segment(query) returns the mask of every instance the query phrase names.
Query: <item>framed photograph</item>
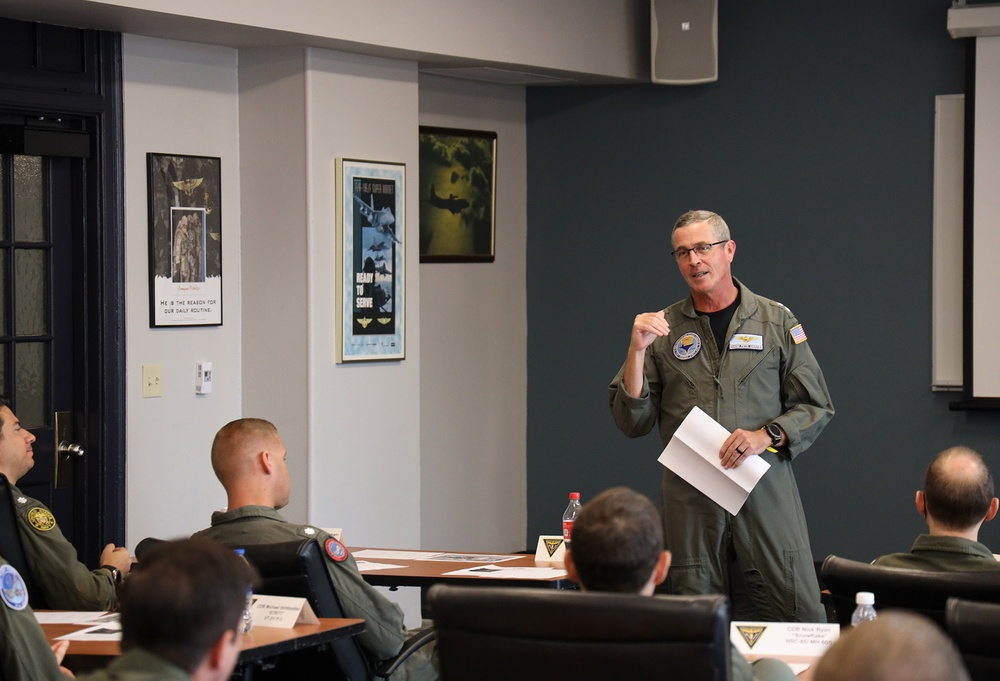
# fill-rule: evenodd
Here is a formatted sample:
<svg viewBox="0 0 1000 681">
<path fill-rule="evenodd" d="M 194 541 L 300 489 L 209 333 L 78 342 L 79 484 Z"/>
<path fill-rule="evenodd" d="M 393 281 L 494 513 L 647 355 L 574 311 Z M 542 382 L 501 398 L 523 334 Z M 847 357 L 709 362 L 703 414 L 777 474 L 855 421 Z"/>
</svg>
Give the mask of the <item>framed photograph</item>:
<svg viewBox="0 0 1000 681">
<path fill-rule="evenodd" d="M 347 159 L 336 159 L 337 239 L 341 252 L 337 262 L 337 295 L 341 311 L 337 337 L 337 362 L 400 360 L 405 358 L 405 164 Z"/>
<path fill-rule="evenodd" d="M 156 153 L 147 153 L 149 225 L 149 265 L 150 327 L 222 325 L 223 321 L 221 236 L 221 159 L 216 157 L 186 156 Z"/>
<path fill-rule="evenodd" d="M 495 258 L 495 190 L 497 134 L 492 132 L 429 127 L 421 126 L 419 130 L 420 262 L 493 262 Z"/>
</svg>

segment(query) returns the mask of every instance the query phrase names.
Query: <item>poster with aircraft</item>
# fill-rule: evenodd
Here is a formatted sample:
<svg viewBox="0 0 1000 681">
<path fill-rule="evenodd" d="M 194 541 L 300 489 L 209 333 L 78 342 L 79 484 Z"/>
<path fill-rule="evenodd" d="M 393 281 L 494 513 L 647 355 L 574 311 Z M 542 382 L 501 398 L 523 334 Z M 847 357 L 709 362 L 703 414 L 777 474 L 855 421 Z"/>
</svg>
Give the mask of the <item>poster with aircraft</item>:
<svg viewBox="0 0 1000 681">
<path fill-rule="evenodd" d="M 338 269 L 337 278 L 341 317 L 338 324 L 337 362 L 384 360 L 402 360 L 405 356 L 404 279 L 405 164 L 345 159 L 337 159 L 338 243 L 342 252 L 337 261 Z"/>
</svg>

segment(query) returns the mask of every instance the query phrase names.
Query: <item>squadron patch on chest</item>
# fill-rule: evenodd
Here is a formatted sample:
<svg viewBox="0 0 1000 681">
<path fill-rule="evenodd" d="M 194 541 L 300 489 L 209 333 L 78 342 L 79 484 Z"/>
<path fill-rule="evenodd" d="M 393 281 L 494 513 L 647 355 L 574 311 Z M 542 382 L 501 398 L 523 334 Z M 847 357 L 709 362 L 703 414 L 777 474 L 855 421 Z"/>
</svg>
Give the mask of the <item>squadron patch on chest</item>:
<svg viewBox="0 0 1000 681">
<path fill-rule="evenodd" d="M 325 543 L 325 548 L 331 559 L 337 562 L 343 562 L 348 556 L 348 552 L 345 546 L 337 540 L 331 537 Z"/>
<path fill-rule="evenodd" d="M 697 333 L 692 332 L 683 334 L 673 345 L 673 353 L 676 358 L 680 360 L 688 360 L 693 358 L 699 353 L 703 343 Z"/>
<path fill-rule="evenodd" d="M 30 525 L 37 530 L 44 532 L 51 530 L 57 525 L 54 517 L 48 509 L 40 507 L 36 507 L 29 510 L 27 517 Z"/>
</svg>

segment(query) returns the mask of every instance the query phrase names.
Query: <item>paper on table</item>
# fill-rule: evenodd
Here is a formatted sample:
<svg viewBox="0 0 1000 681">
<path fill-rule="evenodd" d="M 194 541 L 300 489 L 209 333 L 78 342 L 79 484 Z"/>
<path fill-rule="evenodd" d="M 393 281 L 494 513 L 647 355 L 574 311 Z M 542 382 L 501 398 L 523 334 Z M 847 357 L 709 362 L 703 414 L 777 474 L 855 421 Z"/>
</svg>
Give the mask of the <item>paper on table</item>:
<svg viewBox="0 0 1000 681">
<path fill-rule="evenodd" d="M 393 564 L 383 563 L 361 560 L 356 560 L 356 564 L 359 572 L 365 573 L 363 572 L 391 569 L 402 569 L 407 566 Z"/>
<path fill-rule="evenodd" d="M 36 611 L 33 612 L 37 621 L 42 624 L 97 624 L 107 622 L 118 622 L 118 614 L 105 611 Z"/>
<path fill-rule="evenodd" d="M 122 635 L 120 622 L 109 622 L 108 623 L 94 626 L 59 637 L 57 640 L 84 641 L 120 641 Z"/>
<path fill-rule="evenodd" d="M 721 447 L 730 434 L 724 427 L 695 406 L 677 429 L 658 459 L 660 463 L 675 473 L 732 514 L 736 515 L 757 483 L 771 466 L 759 456 L 748 456 L 738 468 L 723 469 L 719 457 Z"/>
<path fill-rule="evenodd" d="M 504 567 L 496 565 L 483 565 L 475 567 L 462 569 L 444 573 L 448 576 L 463 576 L 484 577 L 492 579 L 526 579 L 539 580 L 553 578 L 561 578 L 567 575 L 566 571 L 562 569 L 545 567 Z"/>
<path fill-rule="evenodd" d="M 360 558 L 371 560 L 410 560 L 456 562 L 470 562 L 491 563 L 508 561 L 520 557 L 515 555 L 470 554 L 435 552 L 427 552 L 400 550 L 363 549 L 353 553 L 356 559 Z"/>
</svg>

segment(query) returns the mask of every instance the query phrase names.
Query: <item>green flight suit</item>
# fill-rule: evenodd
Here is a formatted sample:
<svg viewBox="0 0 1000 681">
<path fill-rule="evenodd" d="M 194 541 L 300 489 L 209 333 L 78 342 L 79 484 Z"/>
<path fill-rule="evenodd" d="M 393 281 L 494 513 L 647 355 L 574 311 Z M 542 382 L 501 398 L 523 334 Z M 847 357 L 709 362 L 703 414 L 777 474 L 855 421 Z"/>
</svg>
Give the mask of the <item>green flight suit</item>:
<svg viewBox="0 0 1000 681">
<path fill-rule="evenodd" d="M 397 654 L 407 637 L 402 609 L 364 581 L 353 556 L 337 562 L 325 551 L 325 562 L 346 617 L 365 619 L 366 630 L 356 638 L 374 662 L 387 659 Z M 197 532 L 194 536 L 205 537 L 232 546 L 287 542 L 297 539 L 314 538 L 323 547 L 331 535 L 316 527 L 289 523 L 274 509 L 262 506 L 245 506 L 233 510 L 213 513 L 210 528 Z M 438 677 L 433 661 L 434 644 L 430 643 L 415 651 L 391 677 L 391 681 L 432 680 Z"/>
<path fill-rule="evenodd" d="M 878 558 L 872 562 L 881 566 L 929 571 L 1000 571 L 1000 563 L 986 546 L 978 542 L 959 537 L 922 534 L 917 537 L 910 552 L 889 554 Z"/>
<path fill-rule="evenodd" d="M 24 681 L 55 680 L 64 681 L 68 678 L 61 671 L 50 646 L 27 601 L 27 590 L 18 572 L 0 556 L 0 677 L 6 681 Z"/>
<path fill-rule="evenodd" d="M 46 607 L 57 610 L 104 611 L 111 609 L 116 599 L 116 590 L 113 577 L 106 569 L 91 570 L 79 561 L 76 549 L 63 535 L 52 513 L 39 501 L 23 495 L 17 487 L 10 485 L 18 516 L 20 532 L 26 555 L 35 582 L 44 596 Z"/>
<path fill-rule="evenodd" d="M 734 620 L 825 622 L 805 518 L 790 460 L 808 448 L 833 416 L 834 409 L 822 372 L 794 315 L 784 305 L 756 295 L 734 278 L 741 299 L 729 326 L 723 351 L 719 353 L 707 316 L 697 314 L 690 296 L 664 310 L 671 333 L 654 341 L 646 350 L 642 394 L 634 398 L 623 389 L 623 366 L 609 386 L 609 402 L 616 426 L 630 438 L 645 435 L 658 423 L 663 446 L 695 405 L 731 432 L 737 428 L 754 430 L 775 422 L 785 431 L 787 444 L 777 455 L 766 451 L 761 455 L 771 466 L 735 517 L 666 468 L 662 475 L 662 507 L 666 546 L 674 554 L 667 581 L 670 592 L 682 594 L 722 593 L 731 596 Z"/>
<path fill-rule="evenodd" d="M 103 669 L 77 677 L 79 681 L 190 681 L 191 676 L 181 668 L 155 655 L 140 648 L 133 648 L 114 659 L 108 666 Z"/>
</svg>

